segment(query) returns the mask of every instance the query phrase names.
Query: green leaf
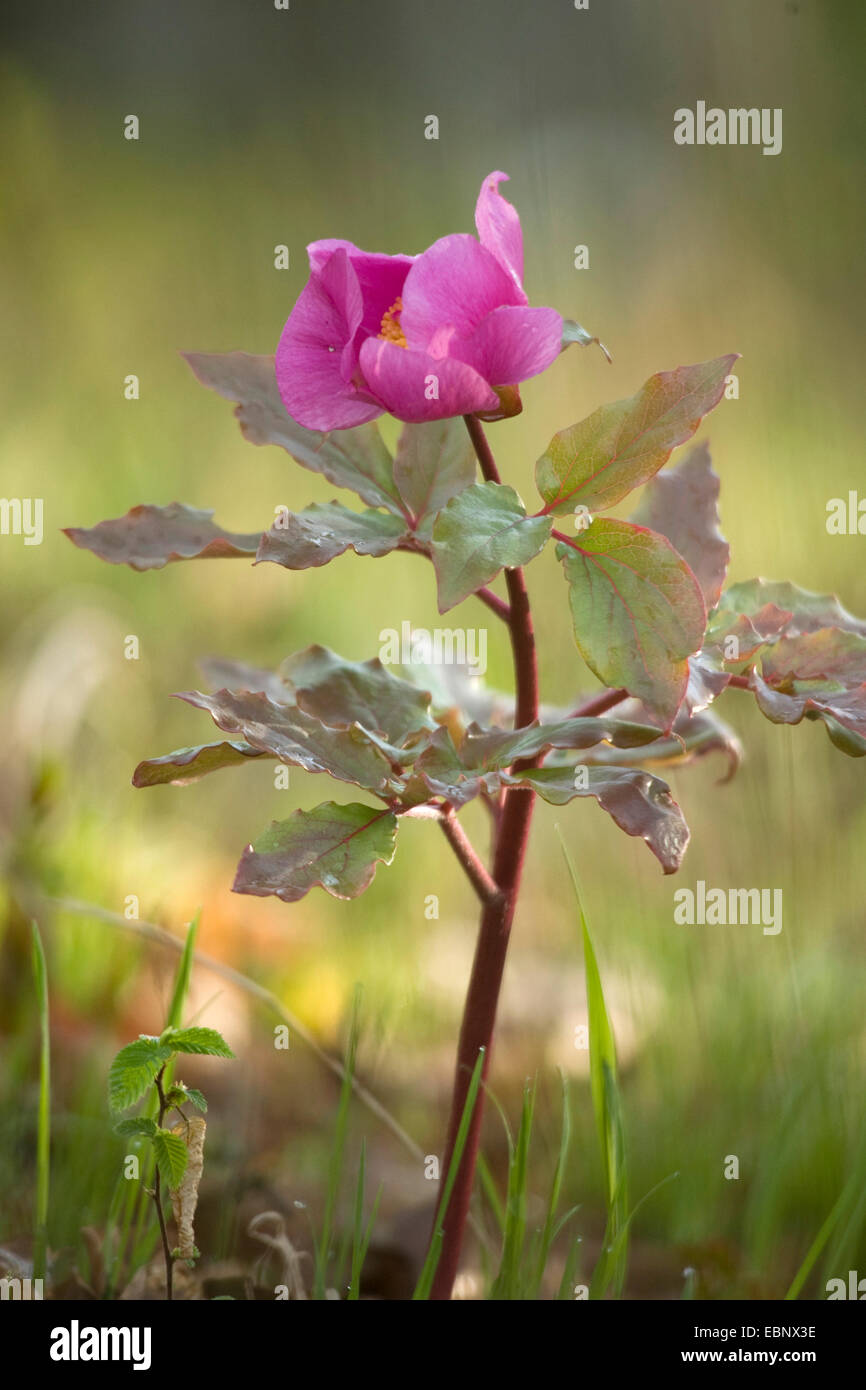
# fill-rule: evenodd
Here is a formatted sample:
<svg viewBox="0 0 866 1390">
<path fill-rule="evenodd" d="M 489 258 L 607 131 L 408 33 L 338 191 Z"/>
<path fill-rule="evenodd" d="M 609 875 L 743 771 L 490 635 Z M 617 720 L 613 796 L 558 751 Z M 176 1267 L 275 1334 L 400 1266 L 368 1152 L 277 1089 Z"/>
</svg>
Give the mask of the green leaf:
<svg viewBox="0 0 866 1390">
<path fill-rule="evenodd" d="M 503 781 L 509 785 L 529 785 L 544 799 L 555 805 L 565 804 L 577 797 L 593 797 L 626 834 L 643 838 L 667 875 L 679 869 L 689 840 L 689 830 L 678 804 L 673 800 L 668 785 L 660 779 L 640 769 L 586 765 L 584 773 L 577 767 L 569 765 L 529 770 L 504 776 Z"/>
<path fill-rule="evenodd" d="M 171 1050 L 162 1044 L 159 1039 L 143 1037 L 121 1049 L 115 1057 L 110 1067 L 108 1083 L 110 1108 L 115 1111 L 127 1109 L 139 1100 L 153 1082 L 158 1072 L 171 1055 Z"/>
<path fill-rule="evenodd" d="M 273 444 L 285 449 L 301 466 L 323 475 L 334 485 L 352 490 L 370 505 L 383 507 L 397 515 L 404 514 L 394 480 L 392 461 L 377 427 L 372 423 L 327 434 L 306 430 L 289 416 L 281 400 L 275 378 L 273 357 L 233 352 L 225 354 L 182 353 L 201 384 L 237 404 L 236 415 L 245 438 L 255 445 Z"/>
<path fill-rule="evenodd" d="M 182 1181 L 188 1162 L 188 1149 L 181 1136 L 165 1129 L 158 1128 L 153 1137 L 154 1154 L 160 1175 L 170 1191 L 176 1190 Z"/>
<path fill-rule="evenodd" d="M 564 319 L 561 346 L 562 351 L 574 344 L 581 346 L 597 345 L 610 364 L 612 359 L 608 350 L 598 337 L 593 335 L 575 320 Z"/>
<path fill-rule="evenodd" d="M 325 565 L 351 548 L 360 556 L 381 557 L 395 550 L 408 535 L 406 519 L 384 511 L 371 509 L 356 513 L 335 500 L 326 504 L 313 504 L 298 513 L 284 512 L 261 538 L 255 562 L 273 561 L 290 570 L 301 570 Z"/>
<path fill-rule="evenodd" d="M 617 1297 L 621 1294 L 625 1273 L 627 1249 L 625 1235 L 627 1228 L 627 1168 L 621 1098 L 618 1080 L 615 1043 L 594 949 L 584 911 L 576 872 L 563 842 L 563 849 L 573 886 L 581 924 L 585 965 L 590 1053 L 590 1077 L 592 1100 L 604 1168 L 608 1217 L 602 1251 L 592 1282 L 591 1295 L 602 1297 L 610 1280 L 614 1278 Z"/>
<path fill-rule="evenodd" d="M 718 603 L 730 556 L 730 548 L 720 531 L 717 504 L 721 482 L 712 467 L 708 445 L 704 441 L 691 449 L 685 459 L 674 468 L 662 471 L 648 482 L 632 521 L 666 537 L 690 567 L 700 585 L 708 611 Z"/>
<path fill-rule="evenodd" d="M 599 408 L 585 420 L 556 434 L 536 466 L 536 479 L 547 513 L 560 514 L 573 510 L 580 503 L 592 512 L 608 509 L 660 469 L 674 448 L 690 439 L 703 417 L 719 402 L 737 353 L 700 364 L 653 375 L 635 396 Z"/>
<path fill-rule="evenodd" d="M 157 1125 L 153 1119 L 145 1116 L 121 1120 L 114 1127 L 114 1132 L 120 1136 L 129 1137 L 137 1136 L 144 1137 L 153 1137 L 157 1131 Z"/>
<path fill-rule="evenodd" d="M 425 538 L 429 537 L 435 515 L 456 495 L 474 482 L 476 463 L 474 450 L 461 418 L 405 425 L 399 438 L 394 463 L 394 478 L 404 503 L 414 519 L 413 532 Z"/>
<path fill-rule="evenodd" d="M 395 676 L 378 658 L 359 663 L 345 660 L 326 647 L 314 645 L 286 659 L 280 668 L 280 676 L 299 707 L 330 727 L 350 726 L 355 721 L 368 730 L 377 730 L 395 744 L 402 744 L 410 734 L 438 727 L 430 713 L 430 694 L 414 684 Z"/>
<path fill-rule="evenodd" d="M 329 801 L 308 812 L 299 810 L 286 820 L 274 823 L 244 854 L 239 864 L 233 888 L 236 892 L 260 896 L 276 895 L 286 902 L 297 902 L 314 886 L 322 886 L 333 896 L 345 899 L 358 897 L 374 878 L 376 862 L 390 863 L 394 856 L 397 822 L 392 812 L 354 803 L 339 805 Z"/>
<path fill-rule="evenodd" d="M 225 531 L 213 522 L 213 511 L 198 509 L 176 502 L 167 506 L 139 505 L 120 518 L 102 521 L 92 528 L 65 528 L 65 533 L 76 546 L 89 550 L 108 563 L 126 564 L 138 572 L 160 568 L 171 562 L 200 558 L 255 557 L 263 533 L 233 533 Z"/>
<path fill-rule="evenodd" d="M 264 756 L 264 750 L 255 748 L 244 742 L 225 741 L 215 743 L 184 748 L 153 759 L 144 760 L 136 767 L 132 781 L 135 787 L 142 788 L 165 784 L 186 785 L 210 773 L 227 767 L 241 765 L 250 759 Z"/>
<path fill-rule="evenodd" d="M 552 523 L 548 517 L 529 517 L 516 491 L 508 485 L 487 482 L 472 485 L 450 501 L 437 517 L 433 527 L 432 555 L 438 583 L 438 604 L 440 613 L 446 611 L 487 583 L 504 567 L 516 568 L 525 564 L 540 552 L 549 536 Z"/>
<path fill-rule="evenodd" d="M 595 520 L 576 542 L 559 543 L 556 549 L 570 587 L 570 600 L 576 643 L 586 663 L 606 686 L 623 688 L 638 697 L 669 724 L 677 713 L 686 691 L 689 673 L 688 656 L 699 649 L 707 621 L 701 591 L 690 569 L 665 538 L 627 522 L 602 518 Z"/>
<path fill-rule="evenodd" d="M 202 1112 L 207 1112 L 208 1107 L 206 1099 L 201 1090 L 184 1086 L 185 1096 L 185 1100 L 190 1103 L 198 1110 Z"/>
<path fill-rule="evenodd" d="M 181 1029 L 171 1028 L 165 1030 L 161 1039 L 173 1052 L 216 1056 L 231 1059 L 235 1055 L 218 1031 L 207 1027 L 195 1026 Z"/>
<path fill-rule="evenodd" d="M 393 771 L 387 756 L 376 746 L 372 736 L 357 724 L 347 728 L 330 728 L 295 705 L 274 703 L 265 693 L 221 690 L 212 696 L 196 692 L 185 692 L 178 697 L 210 713 L 217 726 L 227 732 L 242 734 L 248 743 L 286 763 L 296 765 L 311 773 L 326 773 L 338 780 L 353 783 L 375 792 L 384 791 Z"/>
</svg>

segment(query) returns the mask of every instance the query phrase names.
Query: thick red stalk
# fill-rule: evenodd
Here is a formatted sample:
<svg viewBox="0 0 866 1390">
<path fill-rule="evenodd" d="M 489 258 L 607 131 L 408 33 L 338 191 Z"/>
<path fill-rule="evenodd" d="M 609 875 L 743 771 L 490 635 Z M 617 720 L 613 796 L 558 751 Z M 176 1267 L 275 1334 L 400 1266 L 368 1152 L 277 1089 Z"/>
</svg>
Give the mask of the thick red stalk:
<svg viewBox="0 0 866 1390">
<path fill-rule="evenodd" d="M 512 923 L 517 902 L 535 798 L 534 793 L 512 789 L 505 794 L 494 846 L 492 876 L 501 896 L 484 905 L 460 1033 L 446 1149 L 442 1172 L 447 1173 L 473 1070 L 481 1047 L 485 1049 L 483 1080 L 489 1068 L 498 1001 Z M 477 1101 L 458 1173 L 444 1218 L 444 1238 L 431 1296 L 433 1300 L 449 1300 L 456 1274 L 471 1200 L 483 1111 L 483 1091 Z M 535 646 L 528 595 L 522 569 L 504 571 L 509 598 L 509 629 L 512 643 L 516 690 L 515 728 L 532 723 L 538 716 L 538 682 Z M 499 482 L 498 472 L 481 424 L 472 417 L 464 417 L 486 481 Z"/>
</svg>

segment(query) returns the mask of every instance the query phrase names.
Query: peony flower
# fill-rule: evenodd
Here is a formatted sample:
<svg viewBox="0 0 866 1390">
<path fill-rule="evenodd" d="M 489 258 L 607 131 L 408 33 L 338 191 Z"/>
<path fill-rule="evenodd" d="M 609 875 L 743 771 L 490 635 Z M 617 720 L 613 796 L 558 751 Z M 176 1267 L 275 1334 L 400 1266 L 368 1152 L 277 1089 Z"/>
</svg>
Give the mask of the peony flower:
<svg viewBox="0 0 866 1390">
<path fill-rule="evenodd" d="M 404 421 L 422 422 L 475 412 L 493 419 L 519 410 L 517 384 L 545 370 L 560 352 L 563 321 L 554 309 L 530 307 L 522 285 L 523 265 L 522 231 L 517 211 L 497 190 L 506 173 L 494 172 L 484 180 L 477 201 L 475 219 L 479 240 L 468 234 L 445 235 L 417 257 L 368 253 L 344 240 L 321 240 L 308 246 L 310 277 L 283 329 L 276 355 L 276 380 L 285 409 L 301 426 L 318 431 L 351 428 L 387 412 Z"/>
</svg>

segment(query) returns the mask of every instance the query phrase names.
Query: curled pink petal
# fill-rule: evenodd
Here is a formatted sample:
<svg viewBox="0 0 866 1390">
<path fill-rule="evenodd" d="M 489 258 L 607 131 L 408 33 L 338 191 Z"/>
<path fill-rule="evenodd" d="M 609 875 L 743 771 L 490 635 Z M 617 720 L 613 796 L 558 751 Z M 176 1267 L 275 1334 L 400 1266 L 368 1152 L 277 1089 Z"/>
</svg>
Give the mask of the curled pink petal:
<svg viewBox="0 0 866 1390">
<path fill-rule="evenodd" d="M 478 326 L 468 339 L 452 339 L 449 348 L 450 354 L 466 362 L 495 387 L 517 384 L 545 370 L 561 352 L 562 318 L 554 309 L 523 306 L 505 306 L 493 310 Z"/>
<path fill-rule="evenodd" d="M 501 171 L 494 171 L 483 181 L 476 205 L 475 222 L 481 244 L 489 250 L 513 279 L 522 297 L 518 302 L 527 303 L 523 287 L 524 264 L 522 231 L 519 216 L 516 210 L 498 191 L 500 181 L 509 181 L 509 176 Z"/>
<path fill-rule="evenodd" d="M 365 336 L 378 333 L 383 316 L 402 293 L 406 277 L 415 257 L 401 254 L 395 255 L 365 252 L 349 241 L 326 239 L 309 244 L 307 249 L 311 272 L 319 273 L 337 250 L 344 250 L 358 279 L 363 305 L 360 327 Z"/>
<path fill-rule="evenodd" d="M 353 344 L 363 313 L 362 296 L 357 276 L 344 249 L 337 249 L 305 286 L 284 328 L 276 353 L 275 372 L 280 396 L 290 416 L 306 428 L 324 431 L 351 427 L 372 419 L 382 411 L 361 395 L 350 378 L 356 362 Z"/>
<path fill-rule="evenodd" d="M 488 313 L 504 304 L 524 303 L 514 282 L 495 257 L 468 234 L 453 234 L 437 241 L 414 262 L 407 276 L 403 289 L 402 327 L 411 348 L 427 349 L 434 336 L 443 325 L 453 326 L 459 336 L 469 336 Z"/>
<path fill-rule="evenodd" d="M 403 421 L 417 423 L 493 409 L 498 405 L 498 398 L 488 383 L 471 366 L 452 357 L 435 358 L 424 352 L 404 348 L 393 342 L 371 336 L 360 348 L 360 365 L 367 387 L 385 409 Z"/>
</svg>

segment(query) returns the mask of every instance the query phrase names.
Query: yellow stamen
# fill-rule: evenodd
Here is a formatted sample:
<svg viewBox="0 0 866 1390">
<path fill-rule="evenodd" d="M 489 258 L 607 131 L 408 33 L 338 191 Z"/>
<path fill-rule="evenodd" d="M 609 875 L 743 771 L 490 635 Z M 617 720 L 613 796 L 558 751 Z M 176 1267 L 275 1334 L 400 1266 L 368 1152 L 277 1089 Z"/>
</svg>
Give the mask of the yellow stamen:
<svg viewBox="0 0 866 1390">
<path fill-rule="evenodd" d="M 402 299 L 398 296 L 383 316 L 381 322 L 379 337 L 391 342 L 405 349 L 408 345 L 405 335 L 400 325 L 399 317 L 403 308 Z"/>
</svg>

